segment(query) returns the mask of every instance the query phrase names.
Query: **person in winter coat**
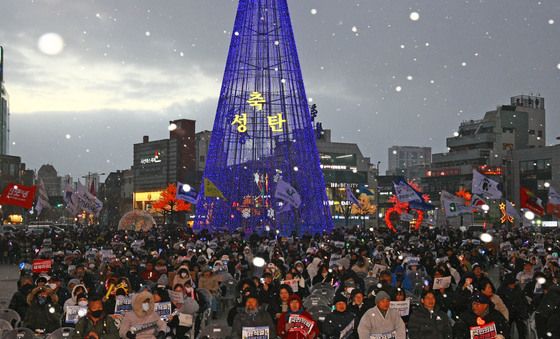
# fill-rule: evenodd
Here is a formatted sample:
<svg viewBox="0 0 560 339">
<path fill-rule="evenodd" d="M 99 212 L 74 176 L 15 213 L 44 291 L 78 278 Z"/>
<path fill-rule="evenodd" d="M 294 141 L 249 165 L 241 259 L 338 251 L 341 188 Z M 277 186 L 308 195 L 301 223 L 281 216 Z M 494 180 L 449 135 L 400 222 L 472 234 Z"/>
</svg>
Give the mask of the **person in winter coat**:
<svg viewBox="0 0 560 339">
<path fill-rule="evenodd" d="M 90 339 L 119 339 L 119 332 L 113 319 L 104 312 L 102 300 L 100 296 L 91 295 L 88 301 L 88 310 L 87 315 L 79 320 L 75 327 L 75 330 L 72 336 L 72 339 L 81 339 L 85 338 Z"/>
<path fill-rule="evenodd" d="M 456 339 L 470 339 L 470 329 L 474 327 L 482 326 L 494 323 L 496 330 L 496 338 L 499 339 L 509 338 L 509 327 L 508 323 L 501 313 L 495 310 L 491 301 L 483 293 L 475 293 L 472 298 L 471 309 L 461 314 L 458 319 L 453 328 L 453 337 Z"/>
<path fill-rule="evenodd" d="M 428 338 L 433 339 L 452 339 L 452 328 L 447 314 L 437 308 L 435 292 L 430 290 L 422 293 L 421 301 L 422 305 L 411 313 L 408 324 L 408 331 L 409 339 L 424 339 Z"/>
<path fill-rule="evenodd" d="M 242 337 L 243 328 L 250 327 L 268 327 L 269 334 L 269 338 L 275 338 L 276 335 L 274 323 L 269 313 L 264 310 L 259 308 L 259 303 L 258 296 L 254 294 L 250 294 L 245 297 L 245 305 L 244 309 L 235 315 L 232 327 L 232 339 L 241 339 Z"/>
<path fill-rule="evenodd" d="M 529 305 L 527 300 L 516 280 L 515 275 L 510 274 L 505 277 L 497 293 L 499 294 L 509 311 L 509 319 L 510 325 L 515 324 L 520 339 L 525 339 L 528 331 L 527 321 L 529 317 Z"/>
<path fill-rule="evenodd" d="M 351 299 L 350 297 L 351 302 L 348 306 L 349 311 L 354 314 L 354 327 L 356 331 L 362 317 L 368 309 L 369 310 L 372 306 L 373 302 L 370 302 L 370 299 L 366 299 L 364 293 L 358 289 L 354 289 L 351 293 Z M 355 336 L 357 336 L 357 332 L 355 331 Z"/>
<path fill-rule="evenodd" d="M 154 310 L 154 299 L 152 294 L 146 291 L 142 291 L 136 295 L 132 301 L 132 311 L 126 313 L 120 325 L 119 333 L 122 338 L 137 339 L 145 339 L 164 338 L 165 334 L 166 324 Z"/>
<path fill-rule="evenodd" d="M 277 321 L 276 332 L 281 339 L 312 339 L 318 337 L 319 333 L 318 324 L 308 312 L 303 309 L 301 299 L 294 293 L 289 300 L 289 308 L 287 312 L 282 313 L 282 314 Z"/>
<path fill-rule="evenodd" d="M 280 286 L 278 292 L 278 297 L 272 303 L 268 305 L 268 311 L 275 322 L 283 313 L 287 312 L 289 307 L 288 303 L 293 292 L 290 286 L 284 284 Z"/>
<path fill-rule="evenodd" d="M 29 305 L 27 302 L 27 297 L 30 292 L 34 289 L 33 281 L 32 277 L 28 276 L 22 276 L 18 282 L 18 290 L 14 294 L 11 299 L 9 306 L 9 308 L 14 310 L 20 315 L 21 319 L 24 319 Z"/>
<path fill-rule="evenodd" d="M 29 305 L 26 315 L 23 321 L 23 326 L 35 330 L 43 330 L 48 333 L 52 332 L 58 328 L 60 324 L 61 311 L 59 305 L 57 304 L 58 298 L 54 291 L 48 287 L 44 286 L 42 287 L 38 287 L 32 290 L 27 297 L 27 301 Z"/>
<path fill-rule="evenodd" d="M 495 288 L 490 280 L 486 279 L 485 281 L 481 282 L 481 293 L 488 297 L 493 304 L 495 309 L 502 314 L 507 321 L 509 321 L 509 311 L 507 307 L 499 295 L 495 294 Z"/>
<path fill-rule="evenodd" d="M 358 333 L 359 339 L 368 339 L 372 336 L 386 334 L 395 338 L 396 339 L 406 339 L 406 330 L 405 325 L 398 311 L 394 309 L 390 309 L 390 301 L 391 299 L 388 293 L 384 291 L 379 291 L 376 295 L 375 300 L 376 306 L 366 311 L 358 326 Z"/>
<path fill-rule="evenodd" d="M 185 285 L 186 282 L 190 282 L 191 286 L 193 286 L 192 278 L 190 272 L 189 268 L 187 265 L 184 265 L 180 266 L 173 278 L 172 282 L 170 286 L 173 287 L 177 285 L 177 284 L 184 285 Z"/>
<path fill-rule="evenodd" d="M 535 312 L 535 320 L 537 332 L 539 338 L 543 338 L 547 337 L 546 335 L 547 329 L 552 318 L 553 319 L 555 318 L 552 316 L 559 312 L 560 308 L 560 287 L 556 285 L 551 282 L 546 282 L 543 284 L 544 292 L 542 299 Z"/>
<path fill-rule="evenodd" d="M 65 313 L 68 306 L 78 306 L 78 302 L 77 297 L 82 294 L 87 294 L 87 290 L 85 285 L 81 284 L 78 284 L 73 287 L 72 291 L 71 296 L 64 304 L 64 305 L 63 309 Z"/>
<path fill-rule="evenodd" d="M 330 339 L 337 339 L 341 337 L 341 333 L 354 321 L 355 315 L 348 310 L 347 306 L 347 302 L 346 298 L 339 294 L 334 300 L 334 304 L 335 308 L 333 312 L 327 316 L 323 324 L 322 332 Z M 349 333 L 353 333 L 353 327 L 349 329 Z"/>
</svg>

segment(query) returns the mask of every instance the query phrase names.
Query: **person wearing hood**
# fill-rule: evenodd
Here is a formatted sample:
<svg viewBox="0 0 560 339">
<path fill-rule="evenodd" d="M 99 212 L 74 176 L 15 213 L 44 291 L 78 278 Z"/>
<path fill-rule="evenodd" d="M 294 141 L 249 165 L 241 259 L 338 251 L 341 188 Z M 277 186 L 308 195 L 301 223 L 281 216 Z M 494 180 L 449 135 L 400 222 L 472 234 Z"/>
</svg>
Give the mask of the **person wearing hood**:
<svg viewBox="0 0 560 339">
<path fill-rule="evenodd" d="M 342 331 L 346 329 L 355 319 L 355 315 L 348 309 L 347 304 L 347 300 L 344 296 L 340 295 L 334 299 L 334 306 L 335 308 L 332 313 L 327 316 L 323 324 L 322 331 L 329 339 L 336 339 L 340 338 Z M 348 330 L 351 334 L 353 331 L 353 327 Z"/>
<path fill-rule="evenodd" d="M 394 309 L 390 309 L 390 301 L 391 299 L 388 293 L 382 290 L 377 293 L 375 299 L 376 306 L 366 311 L 358 326 L 358 335 L 360 339 L 368 339 L 373 336 L 378 335 L 386 335 L 394 337 L 396 339 L 406 339 L 406 327 L 398 311 Z"/>
<path fill-rule="evenodd" d="M 179 268 L 173 278 L 171 286 L 176 286 L 177 284 L 184 285 L 185 285 L 186 282 L 190 282 L 192 287 L 193 284 L 192 279 L 190 272 L 190 270 L 188 266 L 183 264 Z"/>
<path fill-rule="evenodd" d="M 49 333 L 54 331 L 59 327 L 61 314 L 60 306 L 57 304 L 58 298 L 52 289 L 46 286 L 34 288 L 27 296 L 27 301 L 29 305 L 26 315 L 23 321 L 23 326 L 35 330 L 43 330 Z"/>
<path fill-rule="evenodd" d="M 471 338 L 470 330 L 474 327 L 480 327 L 494 324 L 496 332 L 494 337 L 498 339 L 509 338 L 509 327 L 508 323 L 501 313 L 495 310 L 490 299 L 483 294 L 478 292 L 473 295 L 472 300 L 471 308 L 460 315 L 453 327 L 453 337 L 456 339 L 467 339 Z"/>
<path fill-rule="evenodd" d="M 166 324 L 155 311 L 154 299 L 152 294 L 146 291 L 142 291 L 136 295 L 132 301 L 132 311 L 126 313 L 121 323 L 119 331 L 121 338 L 138 339 L 146 339 L 165 338 Z"/>
<path fill-rule="evenodd" d="M 78 295 L 83 294 L 87 294 L 87 289 L 85 285 L 81 284 L 76 284 L 72 289 L 71 298 L 70 298 L 64 303 L 64 307 L 63 308 L 65 313 L 68 306 L 78 306 L 78 301 L 77 299 Z"/>
<path fill-rule="evenodd" d="M 427 338 L 434 339 L 452 339 L 452 328 L 448 316 L 437 307 L 436 300 L 437 300 L 434 291 L 429 290 L 422 293 L 421 302 L 422 305 L 411 313 L 408 324 L 408 333 L 409 339 L 423 339 Z"/>
<path fill-rule="evenodd" d="M 304 310 L 302 304 L 300 297 L 293 293 L 289 300 L 289 309 L 280 316 L 277 321 L 276 332 L 281 339 L 311 339 L 319 336 L 319 332 L 318 324 L 311 315 L 311 314 Z"/>
<path fill-rule="evenodd" d="M 33 281 L 32 277 L 28 276 L 22 276 L 18 282 L 18 290 L 15 292 L 10 301 L 9 308 L 14 310 L 20 315 L 21 319 L 24 319 L 29 305 L 27 302 L 27 297 L 30 292 L 34 289 Z"/>
<path fill-rule="evenodd" d="M 241 339 L 242 337 L 243 328 L 252 327 L 252 328 L 261 327 L 268 327 L 268 338 L 276 338 L 275 326 L 268 312 L 267 312 L 259 307 L 259 303 L 258 296 L 254 294 L 250 294 L 244 297 L 244 306 L 243 310 L 236 314 L 233 321 L 231 334 L 233 339 Z"/>
<path fill-rule="evenodd" d="M 75 330 L 72 336 L 72 339 L 81 339 L 85 338 L 92 339 L 119 339 L 119 332 L 114 320 L 104 312 L 102 297 L 98 296 L 92 295 L 89 297 L 88 304 L 87 313 L 85 317 L 80 318 L 75 327 Z"/>
</svg>

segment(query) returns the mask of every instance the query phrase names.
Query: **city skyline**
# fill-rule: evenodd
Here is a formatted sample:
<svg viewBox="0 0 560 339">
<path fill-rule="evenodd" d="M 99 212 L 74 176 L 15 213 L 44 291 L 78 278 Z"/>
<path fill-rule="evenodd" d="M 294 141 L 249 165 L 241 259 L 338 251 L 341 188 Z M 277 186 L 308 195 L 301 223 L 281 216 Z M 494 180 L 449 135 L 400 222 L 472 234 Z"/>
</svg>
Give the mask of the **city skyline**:
<svg viewBox="0 0 560 339">
<path fill-rule="evenodd" d="M 368 3 L 311 1 L 289 3 L 308 96 L 318 105 L 320 121 L 333 130 L 333 141 L 358 143 L 366 155 L 387 168 L 386 151 L 391 145 L 413 145 L 433 147 L 434 153 L 446 150 L 445 138 L 452 135 L 461 121 L 480 118 L 498 105 L 508 104 L 511 96 L 534 93 L 546 97 L 548 144 L 554 144 L 558 135 L 560 99 L 554 97 L 560 88 L 560 47 L 557 43 L 559 4 L 544 2 L 450 2 L 408 1 L 397 4 L 386 1 Z M 11 154 L 20 155 L 28 167 L 38 169 L 43 163 L 52 163 L 60 173 L 80 176 L 88 171 L 107 172 L 132 166 L 132 145 L 141 141 L 142 134 L 154 139 L 166 138 L 168 121 L 181 118 L 197 119 L 197 132 L 212 127 L 237 1 L 194 2 L 169 1 L 165 8 L 151 7 L 149 1 L 113 4 L 107 1 L 70 3 L 59 0 L 39 1 L 5 1 L 0 6 L 0 20 L 6 23 L 0 30 L 0 44 L 6 46 L 5 79 L 11 105 Z M 57 32 L 65 41 L 64 51 L 54 56 L 45 55 L 37 49 L 38 39 L 47 32 Z"/>
</svg>

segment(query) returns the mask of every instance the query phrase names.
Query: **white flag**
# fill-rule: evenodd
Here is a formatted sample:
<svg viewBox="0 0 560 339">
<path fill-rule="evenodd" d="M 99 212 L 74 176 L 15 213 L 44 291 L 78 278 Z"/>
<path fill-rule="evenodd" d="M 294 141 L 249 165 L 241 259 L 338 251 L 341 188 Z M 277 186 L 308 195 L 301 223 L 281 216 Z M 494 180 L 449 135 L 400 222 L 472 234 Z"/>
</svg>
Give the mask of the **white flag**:
<svg viewBox="0 0 560 339">
<path fill-rule="evenodd" d="M 87 190 L 79 181 L 77 191 L 73 193 L 71 198 L 72 204 L 80 210 L 83 210 L 89 213 L 93 213 L 97 216 L 103 208 L 103 203 L 99 199 L 89 192 Z"/>
<path fill-rule="evenodd" d="M 465 204 L 465 200 L 462 198 L 454 195 L 446 191 L 441 191 L 441 204 L 444 209 L 446 217 L 453 217 L 471 213 L 471 207 Z"/>
<path fill-rule="evenodd" d="M 288 183 L 281 178 L 279 178 L 276 188 L 275 193 L 275 198 L 281 199 L 287 204 L 291 205 L 295 208 L 299 208 L 301 204 L 301 197 L 297 190 Z"/>
<path fill-rule="evenodd" d="M 520 215 L 516 208 L 515 207 L 510 201 L 506 200 L 506 214 L 516 219 L 521 219 Z"/>
<path fill-rule="evenodd" d="M 40 215 L 43 209 L 47 209 L 51 208 L 46 190 L 42 179 L 39 179 L 39 182 L 37 186 L 38 190 L 38 197 L 35 209 L 37 211 L 37 215 Z"/>
<path fill-rule="evenodd" d="M 548 200 L 548 204 L 556 205 L 560 205 L 560 193 L 554 189 L 551 185 L 549 189 Z"/>
<path fill-rule="evenodd" d="M 488 178 L 477 171 L 473 169 L 472 190 L 472 194 L 478 194 L 486 198 L 491 199 L 499 199 L 502 197 L 502 193 L 499 188 L 499 183 L 493 180 Z"/>
</svg>

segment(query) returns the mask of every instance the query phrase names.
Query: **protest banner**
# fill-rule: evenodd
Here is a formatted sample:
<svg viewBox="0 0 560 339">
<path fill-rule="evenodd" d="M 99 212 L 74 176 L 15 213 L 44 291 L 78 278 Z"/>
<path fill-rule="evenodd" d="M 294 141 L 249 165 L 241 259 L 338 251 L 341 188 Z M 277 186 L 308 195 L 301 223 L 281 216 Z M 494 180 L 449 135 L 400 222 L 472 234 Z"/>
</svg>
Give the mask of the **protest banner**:
<svg viewBox="0 0 560 339">
<path fill-rule="evenodd" d="M 161 303 L 156 303 L 154 304 L 154 308 L 155 312 L 159 315 L 162 320 L 167 321 L 170 316 L 172 313 L 172 309 L 171 302 L 159 302 Z"/>
<path fill-rule="evenodd" d="M 314 321 L 312 320 L 297 314 L 292 314 L 289 318 L 288 323 L 292 325 L 289 329 L 289 332 L 299 332 L 307 336 L 308 335 L 310 334 L 314 325 Z"/>
<path fill-rule="evenodd" d="M 495 339 L 497 335 L 497 332 L 496 327 L 494 322 L 492 322 L 481 326 L 471 327 L 470 328 L 470 338 L 473 339 Z"/>
<path fill-rule="evenodd" d="M 381 334 L 370 334 L 370 339 L 395 339 L 396 337 L 396 332 L 394 331 L 390 332 Z"/>
<path fill-rule="evenodd" d="M 446 289 L 450 287 L 451 283 L 451 276 L 447 276 L 449 277 L 434 278 L 433 289 L 433 290 Z"/>
<path fill-rule="evenodd" d="M 33 260 L 32 267 L 32 272 L 35 273 L 45 273 L 50 271 L 52 267 L 52 260 L 50 259 L 35 259 L 37 260 Z"/>
<path fill-rule="evenodd" d="M 390 308 L 398 311 L 401 317 L 408 316 L 410 312 L 410 298 L 408 298 L 404 301 L 391 301 L 390 304 Z"/>
<path fill-rule="evenodd" d="M 66 310 L 65 322 L 69 324 L 77 324 L 77 323 L 79 319 L 87 314 L 87 309 L 86 307 L 78 306 L 68 306 L 67 305 Z"/>
<path fill-rule="evenodd" d="M 117 297 L 116 301 L 115 306 L 114 314 L 120 315 L 124 315 L 128 311 L 132 310 L 132 297 L 130 296 L 126 297 L 122 296 L 121 297 Z"/>
<path fill-rule="evenodd" d="M 268 326 L 263 326 L 261 327 L 242 327 L 242 339 L 269 339 L 270 335 L 270 330 Z"/>
</svg>

